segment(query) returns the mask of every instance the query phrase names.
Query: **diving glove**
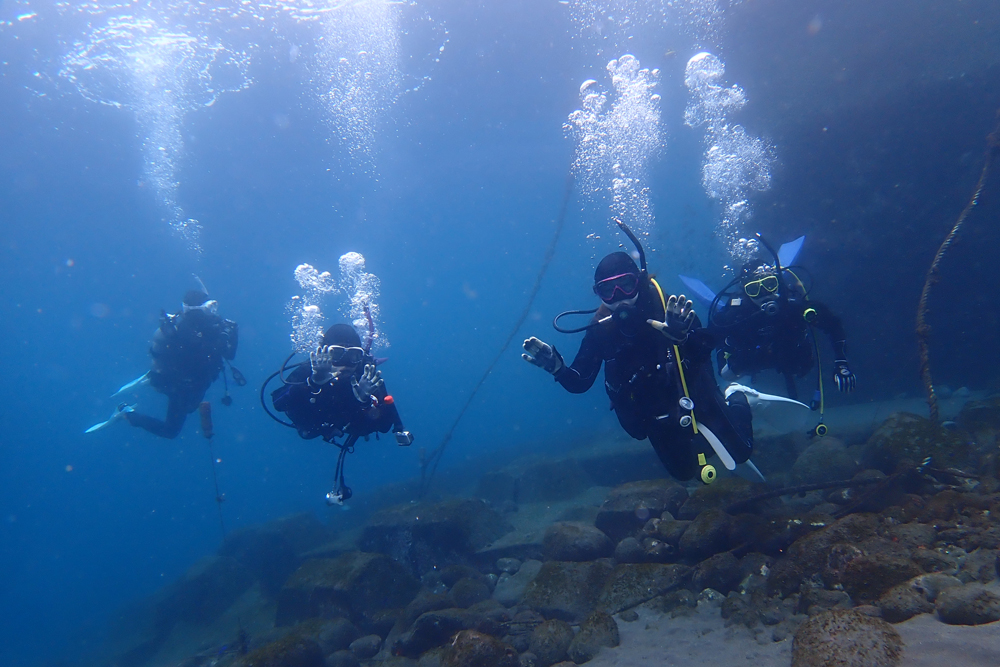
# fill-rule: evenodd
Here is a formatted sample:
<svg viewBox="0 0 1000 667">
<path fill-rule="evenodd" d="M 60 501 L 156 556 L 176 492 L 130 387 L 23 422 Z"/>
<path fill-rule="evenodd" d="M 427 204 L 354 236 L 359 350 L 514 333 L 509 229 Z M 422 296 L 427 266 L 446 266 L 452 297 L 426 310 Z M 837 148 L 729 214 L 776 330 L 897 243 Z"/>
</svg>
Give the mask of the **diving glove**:
<svg viewBox="0 0 1000 667">
<path fill-rule="evenodd" d="M 367 364 L 360 378 L 356 380 L 352 378 L 352 386 L 355 396 L 360 403 L 371 403 L 371 397 L 376 389 L 385 384 L 381 378 L 381 372 L 377 370 L 375 364 Z"/>
<path fill-rule="evenodd" d="M 838 389 L 842 392 L 848 393 L 854 391 L 856 387 L 856 376 L 851 370 L 846 360 L 840 359 L 834 361 L 834 379 L 837 385 Z"/>
<path fill-rule="evenodd" d="M 522 359 L 545 370 L 555 376 L 565 365 L 563 359 L 554 346 L 548 344 L 535 337 L 530 337 L 524 341 L 523 346 L 525 353 L 522 353 Z"/>
<path fill-rule="evenodd" d="M 310 353 L 310 360 L 312 372 L 310 379 L 311 384 L 318 386 L 326 384 L 332 381 L 334 377 L 332 355 L 328 346 L 321 346 L 315 351 Z"/>
<path fill-rule="evenodd" d="M 665 321 L 661 322 L 651 319 L 646 321 L 673 342 L 678 343 L 686 339 L 688 333 L 694 321 L 695 315 L 693 301 L 688 300 L 683 294 L 679 296 L 671 295 L 666 302 L 665 315 Z"/>
</svg>

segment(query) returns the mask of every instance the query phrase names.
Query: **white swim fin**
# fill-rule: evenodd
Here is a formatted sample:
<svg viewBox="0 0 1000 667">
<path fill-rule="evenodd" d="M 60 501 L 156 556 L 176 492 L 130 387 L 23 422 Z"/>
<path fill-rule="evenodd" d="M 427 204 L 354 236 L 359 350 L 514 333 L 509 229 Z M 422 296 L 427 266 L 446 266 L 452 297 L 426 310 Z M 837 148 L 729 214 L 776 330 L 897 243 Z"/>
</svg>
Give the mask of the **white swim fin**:
<svg viewBox="0 0 1000 667">
<path fill-rule="evenodd" d="M 134 411 L 136 406 L 134 403 L 132 406 L 122 403 L 117 407 L 108 420 L 99 423 L 87 429 L 84 433 L 92 433 L 103 429 L 122 419 L 125 415 Z"/>
<path fill-rule="evenodd" d="M 792 399 L 780 396 L 763 393 L 756 390 L 750 387 L 733 382 L 725 390 L 724 395 L 727 401 L 734 392 L 741 392 L 747 397 L 749 405 L 753 408 L 758 406 L 765 407 L 769 402 L 791 403 L 805 408 L 810 409 L 808 405 Z"/>
<path fill-rule="evenodd" d="M 734 459 L 715 434 L 707 427 L 703 424 L 699 422 L 698 427 L 699 432 L 702 433 L 713 449 L 726 469 L 732 471 L 736 469 L 737 465 Z"/>
<path fill-rule="evenodd" d="M 744 479 L 751 482 L 761 483 L 765 483 L 766 479 L 752 461 L 748 459 L 748 460 L 737 465 L 735 470 L 735 474 Z"/>
<path fill-rule="evenodd" d="M 120 387 L 112 396 L 112 398 L 124 392 L 137 387 L 145 385 L 149 383 L 149 373 L 148 371 L 141 376 Z"/>
</svg>

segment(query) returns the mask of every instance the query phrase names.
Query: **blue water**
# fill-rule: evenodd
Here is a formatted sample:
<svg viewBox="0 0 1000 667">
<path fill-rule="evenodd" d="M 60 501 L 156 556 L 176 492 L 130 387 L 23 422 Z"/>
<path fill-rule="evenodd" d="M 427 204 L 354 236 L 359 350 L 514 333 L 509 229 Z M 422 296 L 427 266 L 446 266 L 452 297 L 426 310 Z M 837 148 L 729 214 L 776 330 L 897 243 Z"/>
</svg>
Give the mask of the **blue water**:
<svg viewBox="0 0 1000 667">
<path fill-rule="evenodd" d="M 328 112 L 310 91 L 308 62 L 289 58 L 289 43 L 312 44 L 316 24 L 275 23 L 252 34 L 251 86 L 183 116 L 178 203 L 204 226 L 199 255 L 171 232 L 161 203 L 143 177 L 142 130 L 131 110 L 97 104 L 72 91 L 56 74 L 68 44 L 86 35 L 85 21 L 58 13 L 53 4 L 0 1 L 0 280 L 0 356 L 6 380 L 0 386 L 0 606 L 0 664 L 25 665 L 84 653 L 99 643 L 109 614 L 173 580 L 220 542 L 208 447 L 191 418 L 177 441 L 162 441 L 122 425 L 85 437 L 82 431 L 111 413 L 111 391 L 148 369 L 147 345 L 162 309 L 176 311 L 196 272 L 242 332 L 236 363 L 250 381 L 224 409 L 213 386 L 218 472 L 227 527 L 254 524 L 302 510 L 330 516 L 322 498 L 331 483 L 334 450 L 275 424 L 261 411 L 256 391 L 290 350 L 286 301 L 300 291 L 291 272 L 303 261 L 333 272 L 340 254 L 360 251 L 381 281 L 382 324 L 389 339 L 385 379 L 416 444 L 405 451 L 386 439 L 360 446 L 349 464 L 349 481 L 358 496 L 418 474 L 418 449 L 437 446 L 523 308 L 554 230 L 575 148 L 561 126 L 580 103 L 579 84 L 592 77 L 608 90 L 604 64 L 628 52 L 662 72 L 658 90 L 665 147 L 652 157 L 646 179 L 655 218 L 647 240 L 651 268 L 674 291 L 683 272 L 721 288 L 727 255 L 715 231 L 720 211 L 701 186 L 702 132 L 683 124 L 685 62 L 704 47 L 726 59 L 726 81 L 744 87 L 750 102 L 736 120 L 774 145 L 777 158 L 770 190 L 752 195 L 753 225 L 780 243 L 807 234 L 802 260 L 813 272 L 817 295 L 843 315 L 860 387 L 852 402 L 920 394 L 912 324 L 925 266 L 973 189 L 1000 96 L 1000 10 L 994 2 L 933 3 L 749 2 L 724 8 L 719 35 L 706 42 L 652 9 L 622 37 L 583 37 L 569 15 L 578 4 L 545 0 L 418 3 L 419 12 L 448 33 L 437 63 L 438 40 L 402 40 L 402 72 L 420 87 L 398 97 L 379 119 L 371 166 L 357 165 L 331 131 Z M 506 450 L 545 449 L 616 426 L 600 388 L 572 397 L 518 358 L 521 338 L 536 334 L 572 356 L 577 339 L 553 333 L 548 321 L 561 309 L 593 307 L 590 282 L 595 261 L 625 240 L 609 232 L 607 208 L 572 193 L 562 237 L 527 322 L 466 413 L 441 464 L 445 468 Z M 995 258 L 999 183 L 994 177 L 964 239 L 949 258 L 933 322 L 940 379 L 955 387 L 998 388 Z M 157 415 L 164 402 L 147 392 L 140 406 Z"/>
</svg>

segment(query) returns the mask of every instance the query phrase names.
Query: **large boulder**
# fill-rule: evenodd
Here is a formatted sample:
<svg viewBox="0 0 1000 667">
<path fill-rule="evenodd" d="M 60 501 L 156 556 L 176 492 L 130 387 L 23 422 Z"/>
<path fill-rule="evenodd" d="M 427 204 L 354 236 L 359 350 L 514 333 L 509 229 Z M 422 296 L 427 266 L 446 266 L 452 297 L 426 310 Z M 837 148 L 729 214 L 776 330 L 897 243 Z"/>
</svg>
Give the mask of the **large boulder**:
<svg viewBox="0 0 1000 667">
<path fill-rule="evenodd" d="M 381 510 L 372 515 L 359 541 L 359 547 L 364 551 L 383 553 L 408 566 L 413 573 L 420 575 L 434 568 L 440 568 L 453 563 L 467 563 L 474 552 L 486 546 L 512 529 L 511 525 L 485 501 L 478 499 L 454 499 L 434 504 L 407 504 Z"/>
<path fill-rule="evenodd" d="M 481 633 L 497 636 L 502 632 L 502 624 L 479 612 L 473 610 L 450 608 L 425 613 L 419 616 L 408 631 L 399 635 L 392 643 L 392 654 L 415 657 L 437 646 L 443 645 L 459 632 L 465 630 L 474 630 Z"/>
<path fill-rule="evenodd" d="M 542 562 L 535 560 L 526 560 L 515 573 L 508 575 L 506 573 L 499 578 L 492 594 L 493 599 L 506 606 L 511 606 L 517 604 L 521 601 L 528 586 L 540 572 L 542 568 Z"/>
<path fill-rule="evenodd" d="M 711 509 L 724 510 L 731 505 L 742 500 L 748 499 L 766 489 L 761 486 L 742 479 L 738 477 L 726 477 L 718 480 L 712 484 L 698 487 L 676 512 L 670 512 L 679 520 L 692 520 L 705 511 Z"/>
<path fill-rule="evenodd" d="M 554 619 L 540 624 L 533 630 L 529 645 L 529 651 L 536 656 L 540 664 L 545 666 L 560 662 L 566 657 L 567 651 L 574 638 L 573 628 L 565 621 Z"/>
<path fill-rule="evenodd" d="M 679 540 L 679 552 L 682 557 L 695 561 L 702 559 L 727 549 L 729 545 L 729 535 L 731 524 L 731 518 L 725 511 L 718 509 L 709 509 L 702 512 L 687 526 Z"/>
<path fill-rule="evenodd" d="M 566 561 L 588 561 L 611 556 L 614 550 L 614 545 L 604 532 L 589 524 L 578 522 L 556 522 L 546 528 L 543 540 L 543 551 L 547 560 Z"/>
<path fill-rule="evenodd" d="M 401 565 L 383 554 L 350 552 L 335 559 L 312 559 L 307 561 L 288 579 L 278 596 L 276 625 L 286 625 L 309 618 L 318 617 L 332 618 L 339 616 L 349 617 L 357 623 L 370 623 L 379 611 L 404 607 L 415 597 L 420 587 L 419 582 Z"/>
<path fill-rule="evenodd" d="M 639 563 L 641 564 L 619 563 L 610 574 L 600 591 L 600 595 L 597 601 L 597 608 L 613 614 L 636 606 L 653 598 L 678 588 L 688 581 L 691 569 L 685 565 L 673 564 Z"/>
<path fill-rule="evenodd" d="M 870 602 L 876 600 L 893 587 L 922 574 L 921 568 L 909 558 L 908 554 L 893 549 L 873 548 L 870 543 L 862 545 L 862 554 L 849 559 L 843 566 L 839 574 L 839 579 L 845 591 L 857 602 Z M 881 540 L 873 541 L 882 547 Z"/>
<path fill-rule="evenodd" d="M 816 483 L 851 479 L 858 467 L 857 463 L 840 440 L 830 437 L 824 437 L 816 440 L 806 448 L 793 464 L 791 472 L 794 483 Z"/>
<path fill-rule="evenodd" d="M 898 632 L 890 625 L 884 621 L 853 610 L 834 610 L 817 614 L 801 625 L 794 635 L 792 650 L 792 667 L 893 667 L 899 664 L 902 652 L 903 642 Z"/>
<path fill-rule="evenodd" d="M 324 667 L 324 656 L 320 647 L 315 641 L 303 638 L 294 633 L 280 640 L 266 645 L 255 650 L 242 658 L 236 663 L 237 667 Z"/>
<path fill-rule="evenodd" d="M 665 511 L 675 513 L 686 500 L 688 495 L 686 489 L 670 479 L 654 479 L 627 483 L 615 488 L 609 493 L 595 519 L 595 525 L 616 543 L 625 537 L 636 534 L 651 517 L 658 517 Z"/>
<path fill-rule="evenodd" d="M 877 428 L 866 444 L 862 462 L 865 467 L 876 468 L 889 475 L 902 465 L 917 465 L 930 456 L 936 467 L 945 468 L 949 467 L 966 468 L 975 463 L 975 451 L 962 434 L 947 429 L 937 423 L 911 413 L 901 412 L 893 414 Z"/>
<path fill-rule="evenodd" d="M 598 610 L 594 612 L 581 623 L 580 630 L 574 638 L 567 650 L 567 654 L 570 660 L 577 664 L 582 664 L 593 659 L 603 647 L 613 648 L 619 645 L 620 639 L 617 624 L 612 616 L 606 612 Z"/>
<path fill-rule="evenodd" d="M 692 572 L 692 581 L 696 590 L 700 591 L 709 588 L 715 590 L 724 595 L 735 589 L 744 577 L 739 562 L 732 553 L 727 551 L 711 556 L 697 565 Z"/>
<path fill-rule="evenodd" d="M 582 563 L 553 561 L 545 562 L 537 575 L 527 587 L 520 605 L 532 608 L 548 618 L 556 618 L 572 622 L 580 622 L 594 609 L 603 586 L 613 568 L 611 559 L 602 559 L 595 561 Z"/>
<path fill-rule="evenodd" d="M 976 625 L 994 622 L 1000 620 L 1000 595 L 980 584 L 968 584 L 964 586 L 947 588 L 939 594 L 936 607 L 938 616 L 943 622 L 953 625 Z"/>
<path fill-rule="evenodd" d="M 511 647 L 504 644 L 492 636 L 472 630 L 464 630 L 459 632 L 445 650 L 441 662 L 441 667 L 519 667 L 518 653 Z"/>
</svg>

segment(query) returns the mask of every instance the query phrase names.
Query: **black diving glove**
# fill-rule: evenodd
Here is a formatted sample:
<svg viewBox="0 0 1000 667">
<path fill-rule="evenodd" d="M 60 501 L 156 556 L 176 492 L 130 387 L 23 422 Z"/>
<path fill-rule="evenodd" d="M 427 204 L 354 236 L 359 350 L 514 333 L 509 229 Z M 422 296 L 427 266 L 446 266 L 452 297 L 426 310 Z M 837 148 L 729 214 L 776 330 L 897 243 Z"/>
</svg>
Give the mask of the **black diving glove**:
<svg viewBox="0 0 1000 667">
<path fill-rule="evenodd" d="M 310 352 L 310 360 L 312 373 L 309 379 L 312 385 L 318 386 L 326 384 L 332 381 L 334 377 L 333 368 L 332 354 L 327 346 L 320 346 L 316 351 Z"/>
<path fill-rule="evenodd" d="M 530 337 L 524 341 L 523 346 L 525 353 L 521 354 L 524 360 L 545 370 L 555 376 L 565 365 L 563 359 L 554 346 L 548 344 L 535 337 Z"/>
<path fill-rule="evenodd" d="M 665 321 L 661 322 L 650 319 L 646 321 L 674 343 L 679 343 L 684 341 L 694 321 L 695 316 L 693 301 L 688 300 L 683 294 L 679 296 L 671 295 L 666 302 Z"/>
<path fill-rule="evenodd" d="M 856 377 L 849 367 L 848 362 L 842 359 L 834 360 L 834 379 L 840 392 L 848 393 L 854 391 L 856 387 Z"/>
</svg>

